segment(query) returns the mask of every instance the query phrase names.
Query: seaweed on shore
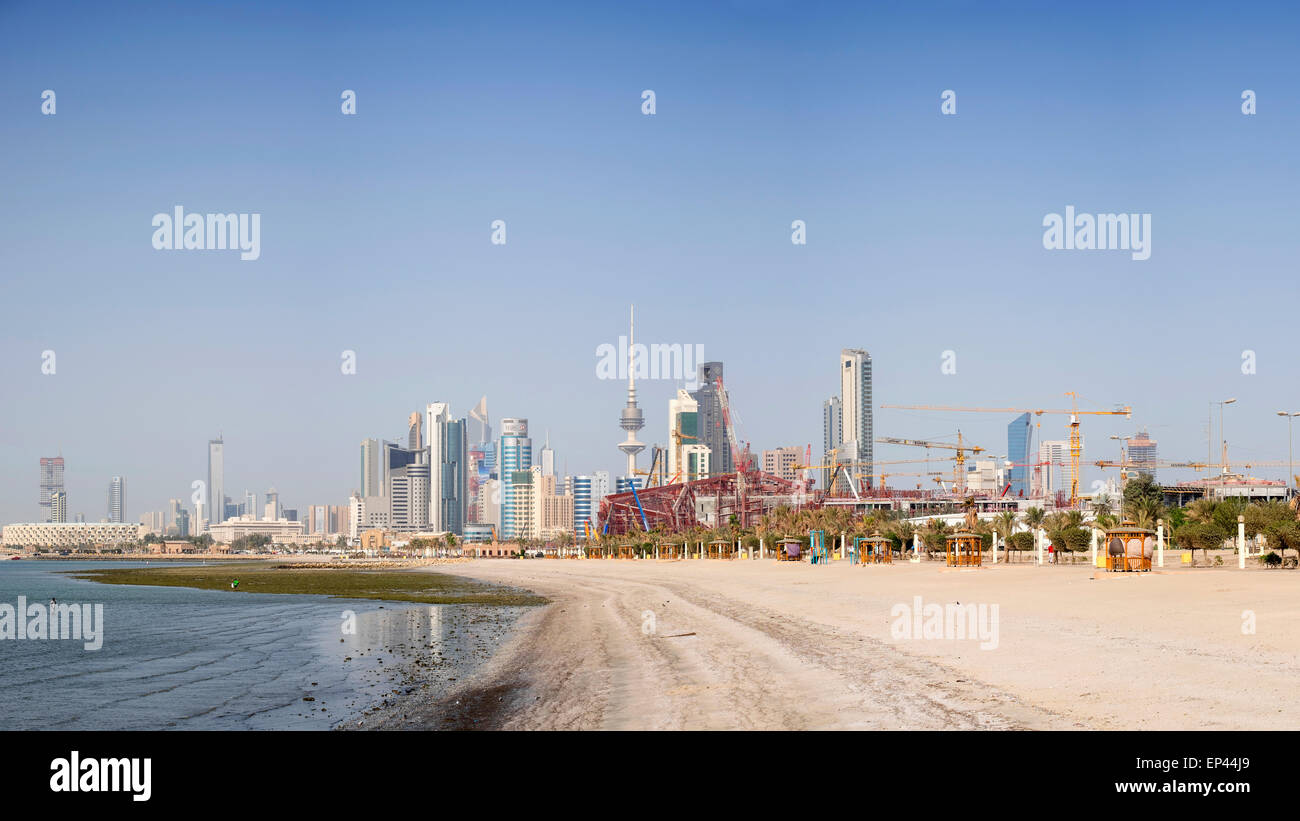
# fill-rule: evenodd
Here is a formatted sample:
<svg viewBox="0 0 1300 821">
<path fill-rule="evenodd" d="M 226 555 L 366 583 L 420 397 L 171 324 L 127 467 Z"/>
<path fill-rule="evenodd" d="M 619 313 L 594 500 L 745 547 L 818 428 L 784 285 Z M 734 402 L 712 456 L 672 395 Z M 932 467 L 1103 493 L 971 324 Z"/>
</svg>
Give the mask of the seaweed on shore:
<svg viewBox="0 0 1300 821">
<path fill-rule="evenodd" d="M 371 570 L 338 568 L 269 567 L 262 563 L 241 563 L 204 566 L 119 568 L 74 571 L 69 574 L 75 578 L 111 584 L 185 587 L 238 593 L 312 594 L 343 598 L 385 600 L 432 604 L 476 604 L 494 606 L 533 606 L 547 604 L 548 600 L 527 590 L 490 584 L 443 573 Z M 238 589 L 230 589 L 234 579 L 239 580 Z"/>
</svg>

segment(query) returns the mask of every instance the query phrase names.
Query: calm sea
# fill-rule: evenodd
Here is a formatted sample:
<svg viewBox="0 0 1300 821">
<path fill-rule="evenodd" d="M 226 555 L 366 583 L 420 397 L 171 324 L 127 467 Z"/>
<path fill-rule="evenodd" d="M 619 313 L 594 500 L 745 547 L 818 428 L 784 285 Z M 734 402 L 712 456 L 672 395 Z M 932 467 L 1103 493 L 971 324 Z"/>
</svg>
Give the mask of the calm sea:
<svg viewBox="0 0 1300 821">
<path fill-rule="evenodd" d="M 328 729 L 385 699 L 397 685 L 398 649 L 405 658 L 426 653 L 452 663 L 475 655 L 466 632 L 453 629 L 445 607 L 296 595 L 242 594 L 181 588 L 99 584 L 70 578 L 64 571 L 109 567 L 133 567 L 143 563 L 0 560 L 0 601 L 16 607 L 19 594 L 30 603 L 103 603 L 103 648 L 88 652 L 78 640 L 0 640 L 0 729 Z M 344 610 L 355 611 L 355 635 L 342 630 Z"/>
</svg>

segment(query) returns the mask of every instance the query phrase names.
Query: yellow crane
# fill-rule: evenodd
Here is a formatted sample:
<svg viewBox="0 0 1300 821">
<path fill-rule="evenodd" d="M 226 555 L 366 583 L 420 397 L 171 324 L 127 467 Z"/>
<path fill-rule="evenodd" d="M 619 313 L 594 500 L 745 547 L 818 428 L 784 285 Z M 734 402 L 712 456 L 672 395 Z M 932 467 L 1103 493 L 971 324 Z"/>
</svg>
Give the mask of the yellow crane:
<svg viewBox="0 0 1300 821">
<path fill-rule="evenodd" d="M 1106 415 L 1131 417 L 1132 411 L 1130 406 L 1108 411 L 1078 409 L 1076 392 L 1066 392 L 1065 395 L 1071 397 L 1073 406 L 1069 409 L 1016 408 L 983 408 L 954 406 L 881 404 L 882 408 L 963 412 L 1011 413 L 1029 413 L 1040 416 L 1044 414 L 1070 414 L 1069 445 L 1071 465 L 1071 482 L 1069 503 L 1074 506 L 1078 500 L 1079 467 L 1082 450 L 1079 417 L 1083 415 Z"/>
<path fill-rule="evenodd" d="M 956 444 L 951 443 L 890 437 L 883 437 L 875 439 L 877 443 L 902 445 L 955 450 L 954 485 L 959 492 L 965 488 L 964 473 L 965 454 L 969 452 L 977 454 L 984 451 L 983 447 L 964 444 L 962 434 L 958 431 Z"/>
</svg>

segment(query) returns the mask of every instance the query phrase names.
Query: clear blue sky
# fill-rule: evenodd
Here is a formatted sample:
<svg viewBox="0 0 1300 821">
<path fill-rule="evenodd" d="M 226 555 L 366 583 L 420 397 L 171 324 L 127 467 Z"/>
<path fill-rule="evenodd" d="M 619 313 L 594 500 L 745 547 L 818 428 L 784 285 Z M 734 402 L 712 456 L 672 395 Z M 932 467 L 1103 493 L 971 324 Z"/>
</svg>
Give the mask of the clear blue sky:
<svg viewBox="0 0 1300 821">
<path fill-rule="evenodd" d="M 596 380 L 596 347 L 625 332 L 628 303 L 636 304 L 640 340 L 702 344 L 707 358 L 725 361 L 741 435 L 757 448 L 821 442 L 820 401 L 836 391 L 839 348 L 864 347 L 874 356 L 877 402 L 1062 407 L 1072 389 L 1086 406 L 1133 405 L 1133 421 L 1086 420 L 1087 460 L 1119 456 L 1108 435 L 1148 426 L 1166 458 L 1203 458 L 1208 400 L 1238 397 L 1226 413 L 1233 456 L 1286 459 L 1286 424 L 1274 411 L 1300 408 L 1295 357 L 1295 192 L 1300 189 L 1300 33 L 1294 8 L 1238 3 L 1213 12 L 1188 4 L 792 3 L 479 4 L 0 3 L 0 352 L 0 522 L 35 518 L 39 457 L 64 453 L 71 511 L 101 519 L 110 475 L 128 476 L 130 518 L 181 496 L 206 472 L 206 439 L 224 433 L 228 494 L 277 486 L 287 507 L 343 502 L 356 483 L 360 439 L 403 436 L 406 414 L 442 399 L 460 416 L 484 393 L 493 417 L 527 416 L 538 447 L 548 427 L 562 469 L 619 471 L 621 384 Z M 235 253 L 154 251 L 150 219 L 178 204 L 197 212 L 261 213 L 262 258 L 244 263 Z M 1070 205 L 1084 212 L 1151 212 L 1154 253 L 1143 263 L 1118 252 L 1045 252 L 1041 219 Z M 1006 417 L 877 411 L 877 434 L 933 438 L 956 431 L 1002 455 Z M 666 441 L 666 403 L 678 386 L 664 380 L 641 385 L 646 441 Z M 958 92 L 958 115 L 940 116 L 942 90 Z M 492 220 L 507 220 L 508 245 L 489 243 Z M 358 115 L 340 114 L 341 90 L 357 91 Z M 791 220 L 807 221 L 808 245 L 790 244 Z M 1259 114 L 1241 115 L 1240 92 L 1257 91 Z M 358 352 L 358 374 L 339 373 L 342 350 Z M 41 116 L 42 90 L 57 91 L 57 115 Z M 641 90 L 657 92 L 657 114 L 641 115 Z M 942 351 L 957 352 L 957 375 L 940 374 Z M 1241 374 L 1242 350 L 1257 351 L 1258 373 Z M 39 372 L 44 349 L 57 352 L 57 374 Z M 1051 438 L 1064 437 L 1064 419 L 1043 417 Z M 881 460 L 911 455 L 878 447 Z"/>
</svg>

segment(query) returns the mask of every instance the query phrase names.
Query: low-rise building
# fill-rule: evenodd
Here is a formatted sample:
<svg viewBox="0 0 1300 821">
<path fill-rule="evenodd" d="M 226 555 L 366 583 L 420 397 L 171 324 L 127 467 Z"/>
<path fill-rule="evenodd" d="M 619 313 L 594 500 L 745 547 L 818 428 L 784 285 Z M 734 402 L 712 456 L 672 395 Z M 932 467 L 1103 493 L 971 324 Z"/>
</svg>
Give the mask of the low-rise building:
<svg viewBox="0 0 1300 821">
<path fill-rule="evenodd" d="M 85 545 L 92 546 L 114 546 L 138 541 L 147 535 L 144 526 L 137 523 L 108 522 L 88 523 L 30 523 L 5 525 L 0 533 L 0 542 L 9 547 L 36 547 L 69 548 Z"/>
</svg>

